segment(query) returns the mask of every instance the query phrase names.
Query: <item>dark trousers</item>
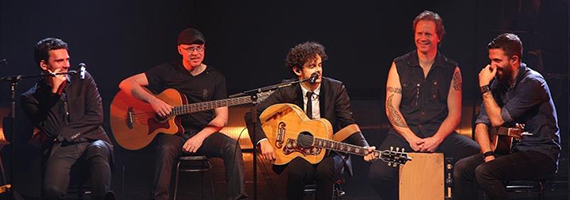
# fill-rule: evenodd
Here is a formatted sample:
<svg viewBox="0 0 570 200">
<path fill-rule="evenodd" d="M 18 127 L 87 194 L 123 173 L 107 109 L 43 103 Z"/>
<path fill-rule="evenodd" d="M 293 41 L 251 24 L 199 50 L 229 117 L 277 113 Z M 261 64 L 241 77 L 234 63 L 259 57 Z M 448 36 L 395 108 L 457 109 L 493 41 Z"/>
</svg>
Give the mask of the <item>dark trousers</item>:
<svg viewBox="0 0 570 200">
<path fill-rule="evenodd" d="M 505 200 L 509 199 L 503 181 L 526 180 L 542 180 L 553 176 L 556 170 L 556 163 L 545 154 L 534 151 L 525 151 L 523 152 L 518 152 L 503 156 L 499 156 L 492 161 L 485 163 L 481 154 L 477 154 L 460 160 L 455 164 L 454 175 L 454 190 L 453 199 L 464 200 L 472 199 L 476 200 L 479 187 L 483 189 L 491 200 Z"/>
<path fill-rule="evenodd" d="M 72 171 L 79 170 L 79 173 L 89 172 L 91 181 L 92 199 L 99 200 L 103 198 L 106 193 L 110 191 L 111 177 L 110 160 L 111 152 L 108 145 L 103 140 L 98 140 L 93 142 L 71 143 L 73 144 L 65 143 L 58 147 L 53 149 L 50 155 L 44 163 L 44 175 L 42 193 L 44 199 L 52 200 L 53 199 L 64 199 L 68 189 Z M 79 175 L 77 172 L 73 175 Z"/>
<path fill-rule="evenodd" d="M 388 166 L 384 161 L 378 160 L 372 163 L 369 170 L 369 178 L 373 186 L 383 200 L 399 200 L 398 169 L 399 168 Z M 479 147 L 477 143 L 468 137 L 462 136 L 454 132 L 449 135 L 444 140 L 437 149 L 436 152 L 443 153 L 446 158 L 453 158 L 454 162 L 462 158 L 479 153 Z M 390 129 L 386 138 L 377 150 L 383 150 L 390 149 L 390 147 L 395 147 L 405 148 L 405 150 L 411 152 L 412 150 L 410 146 L 406 140 L 392 129 Z"/>
<path fill-rule="evenodd" d="M 298 157 L 292 160 L 286 167 L 288 171 L 287 188 L 287 199 L 292 200 L 303 200 L 304 188 L 306 184 L 310 184 L 316 181 L 316 200 L 332 200 L 334 183 L 340 178 L 343 170 L 344 163 L 341 156 L 334 153 L 329 154 L 331 155 L 325 157 L 320 163 L 314 165 L 309 163 L 305 159 Z"/>
<path fill-rule="evenodd" d="M 221 133 L 214 133 L 205 139 L 202 145 L 195 154 L 200 155 L 204 155 L 208 157 L 215 157 L 223 159 L 226 171 L 227 195 L 227 199 L 237 199 L 248 198 L 245 190 L 244 169 L 244 164 L 241 149 L 236 141 Z M 169 200 L 169 191 L 172 171 L 179 157 L 183 154 L 182 147 L 186 140 L 183 136 L 173 135 L 161 134 L 158 139 L 157 148 L 153 186 L 151 193 L 153 199 L 160 200 Z"/>
</svg>

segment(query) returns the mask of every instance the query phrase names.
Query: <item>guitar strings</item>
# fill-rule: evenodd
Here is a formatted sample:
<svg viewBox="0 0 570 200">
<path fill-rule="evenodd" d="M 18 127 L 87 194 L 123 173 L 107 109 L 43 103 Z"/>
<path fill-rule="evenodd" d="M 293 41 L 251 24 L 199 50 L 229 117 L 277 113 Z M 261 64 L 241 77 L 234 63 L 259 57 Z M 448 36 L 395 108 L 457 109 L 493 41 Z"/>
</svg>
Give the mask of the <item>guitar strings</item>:
<svg viewBox="0 0 570 200">
<path fill-rule="evenodd" d="M 150 112 L 133 112 L 133 114 L 132 115 L 135 120 L 140 119 L 148 119 L 149 117 L 153 117 L 157 114 L 156 113 L 152 111 Z M 171 113 L 168 117 L 173 115 L 177 115 L 178 113 L 185 109 L 184 106 L 190 105 L 192 104 L 186 104 L 188 105 L 178 106 L 174 107 L 171 112 Z M 175 114 L 172 114 L 173 113 Z"/>
</svg>

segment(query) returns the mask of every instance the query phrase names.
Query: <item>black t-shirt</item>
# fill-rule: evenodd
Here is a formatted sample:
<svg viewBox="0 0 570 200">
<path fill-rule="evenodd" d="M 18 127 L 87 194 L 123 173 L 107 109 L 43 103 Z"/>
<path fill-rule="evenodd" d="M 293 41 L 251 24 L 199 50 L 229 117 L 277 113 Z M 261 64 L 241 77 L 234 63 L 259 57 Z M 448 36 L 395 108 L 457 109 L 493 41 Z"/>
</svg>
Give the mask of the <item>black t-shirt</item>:
<svg viewBox="0 0 570 200">
<path fill-rule="evenodd" d="M 194 103 L 217 100 L 227 98 L 226 81 L 224 76 L 217 70 L 210 66 L 208 66 L 201 74 L 194 76 L 187 70 L 183 66 L 181 61 L 175 61 L 177 62 L 165 63 L 157 66 L 148 70 L 145 73 L 149 83 L 149 89 L 156 93 L 159 93 L 168 88 L 172 88 L 177 90 L 188 98 L 189 103 Z M 206 111 L 193 113 L 182 116 L 182 123 L 186 133 L 199 131 L 205 127 L 213 118 L 214 114 L 214 110 Z"/>
</svg>

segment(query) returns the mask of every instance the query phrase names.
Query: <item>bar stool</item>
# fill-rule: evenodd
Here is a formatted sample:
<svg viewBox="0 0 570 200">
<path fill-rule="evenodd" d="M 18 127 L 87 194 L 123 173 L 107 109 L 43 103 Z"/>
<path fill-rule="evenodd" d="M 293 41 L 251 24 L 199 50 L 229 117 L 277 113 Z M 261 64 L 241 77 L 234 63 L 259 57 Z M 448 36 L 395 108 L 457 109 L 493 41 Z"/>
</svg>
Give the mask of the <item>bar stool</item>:
<svg viewBox="0 0 570 200">
<path fill-rule="evenodd" d="M 507 192 L 518 193 L 527 193 L 531 196 L 534 192 L 537 196 L 537 200 L 544 200 L 545 193 L 547 185 L 546 184 L 548 179 L 544 179 L 546 180 L 523 181 L 510 181 L 505 184 L 506 186 Z"/>
<path fill-rule="evenodd" d="M 210 172 L 210 182 L 212 195 L 212 199 L 215 199 L 214 183 L 212 171 L 211 172 L 212 166 L 207 157 L 205 156 L 190 155 L 182 156 L 178 159 L 176 167 L 175 184 L 174 192 L 174 196 L 173 200 L 177 199 L 179 179 L 179 172 L 189 172 L 191 173 L 200 172 L 202 181 L 205 172 Z M 200 184 L 201 190 L 201 194 L 203 200 L 204 198 L 204 188 L 203 184 Z"/>
<path fill-rule="evenodd" d="M 345 192 L 342 188 L 342 185 L 340 184 L 344 183 L 344 179 L 341 178 L 334 183 L 333 188 L 333 199 L 336 200 L 341 200 L 342 196 L 346 195 L 345 194 Z M 313 183 L 305 185 L 304 191 L 304 195 L 307 196 L 316 196 L 316 182 L 313 182 Z"/>
</svg>

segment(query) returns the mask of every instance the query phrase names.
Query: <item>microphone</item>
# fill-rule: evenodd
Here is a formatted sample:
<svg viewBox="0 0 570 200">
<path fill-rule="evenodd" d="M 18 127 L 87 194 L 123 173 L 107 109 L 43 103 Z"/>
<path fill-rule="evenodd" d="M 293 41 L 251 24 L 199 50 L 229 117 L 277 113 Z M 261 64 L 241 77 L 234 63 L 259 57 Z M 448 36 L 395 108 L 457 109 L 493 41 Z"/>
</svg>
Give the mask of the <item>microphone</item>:
<svg viewBox="0 0 570 200">
<path fill-rule="evenodd" d="M 69 74 L 72 75 L 79 73 L 80 79 L 85 79 L 86 69 L 86 64 L 82 63 L 80 63 L 78 64 L 79 70 L 69 70 L 66 72 L 57 72 L 59 73 L 48 71 L 47 75 L 48 73 L 50 76 L 63 75 Z"/>
<path fill-rule="evenodd" d="M 86 67 L 84 66 L 87 66 L 83 63 L 79 63 L 79 75 L 81 80 L 84 80 L 85 78 L 86 71 Z"/>
<path fill-rule="evenodd" d="M 311 85 L 315 84 L 317 80 L 319 75 L 317 74 L 319 73 L 314 72 L 308 80 Z"/>
</svg>

